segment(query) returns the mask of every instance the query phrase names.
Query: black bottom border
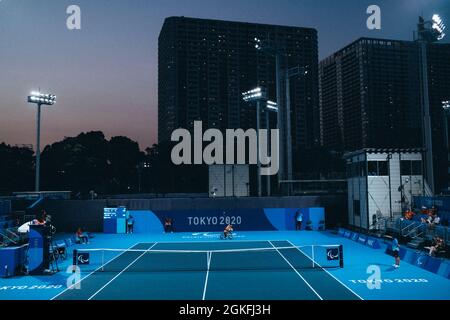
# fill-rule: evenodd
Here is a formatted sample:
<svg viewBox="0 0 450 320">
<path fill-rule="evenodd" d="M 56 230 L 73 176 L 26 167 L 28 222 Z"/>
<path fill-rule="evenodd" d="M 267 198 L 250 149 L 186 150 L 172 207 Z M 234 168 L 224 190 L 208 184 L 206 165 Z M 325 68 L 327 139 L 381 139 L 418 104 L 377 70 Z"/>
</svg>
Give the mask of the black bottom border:
<svg viewBox="0 0 450 320">
<path fill-rule="evenodd" d="M 369 315 L 377 316 L 394 315 L 405 316 L 409 314 L 414 315 L 418 305 L 422 304 L 428 308 L 445 308 L 449 306 L 448 300 L 436 301 L 389 301 L 384 301 L 203 301 L 67 301 L 0 301 L 0 307 L 21 308 L 25 306 L 48 309 L 55 311 L 61 308 L 61 314 L 73 310 L 84 316 L 112 314 L 117 315 L 122 314 L 128 317 L 140 314 L 153 318 L 157 315 L 164 315 L 164 319 L 286 319 L 298 319 L 311 316 L 332 316 L 358 318 Z"/>
</svg>

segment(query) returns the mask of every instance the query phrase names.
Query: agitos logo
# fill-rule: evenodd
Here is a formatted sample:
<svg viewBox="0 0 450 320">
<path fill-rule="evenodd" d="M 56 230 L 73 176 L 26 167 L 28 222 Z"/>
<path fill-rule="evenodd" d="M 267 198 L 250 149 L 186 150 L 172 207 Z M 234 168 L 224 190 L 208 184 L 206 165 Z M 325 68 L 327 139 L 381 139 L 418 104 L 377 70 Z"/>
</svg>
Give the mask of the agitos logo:
<svg viewBox="0 0 450 320">
<path fill-rule="evenodd" d="M 209 129 L 203 133 L 202 121 L 196 121 L 194 124 L 194 135 L 193 140 L 190 132 L 185 129 L 178 129 L 173 132 L 171 138 L 172 142 L 179 142 L 172 150 L 171 156 L 172 162 L 176 165 L 199 165 L 204 164 L 211 165 L 218 164 L 216 165 L 250 164 L 255 165 L 259 162 L 262 166 L 261 171 L 261 175 L 267 176 L 276 175 L 279 170 L 279 129 L 271 129 L 269 138 L 269 130 L 261 128 L 258 132 L 254 129 L 250 129 L 246 131 L 242 129 L 227 129 L 224 137 L 221 131 L 217 129 Z M 211 142 L 206 146 L 203 150 L 203 142 Z M 248 148 L 248 162 L 246 162 L 247 146 Z M 192 152 L 192 145 L 194 145 L 194 152 Z M 270 150 L 269 147 L 269 139 L 270 141 Z"/>
</svg>

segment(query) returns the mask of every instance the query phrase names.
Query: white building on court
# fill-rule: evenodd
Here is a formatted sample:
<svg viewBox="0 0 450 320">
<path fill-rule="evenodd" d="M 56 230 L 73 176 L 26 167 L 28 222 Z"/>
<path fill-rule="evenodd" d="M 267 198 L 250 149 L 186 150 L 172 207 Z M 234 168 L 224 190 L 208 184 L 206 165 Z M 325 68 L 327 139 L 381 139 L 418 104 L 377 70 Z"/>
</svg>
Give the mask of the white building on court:
<svg viewBox="0 0 450 320">
<path fill-rule="evenodd" d="M 423 151 L 419 149 L 364 149 L 344 155 L 347 163 L 348 201 L 348 211 L 349 225 L 366 230 L 373 229 L 379 229 L 384 220 L 401 216 L 403 212 L 411 207 L 413 203 L 413 197 L 428 194 L 426 183 L 423 176 Z"/>
</svg>

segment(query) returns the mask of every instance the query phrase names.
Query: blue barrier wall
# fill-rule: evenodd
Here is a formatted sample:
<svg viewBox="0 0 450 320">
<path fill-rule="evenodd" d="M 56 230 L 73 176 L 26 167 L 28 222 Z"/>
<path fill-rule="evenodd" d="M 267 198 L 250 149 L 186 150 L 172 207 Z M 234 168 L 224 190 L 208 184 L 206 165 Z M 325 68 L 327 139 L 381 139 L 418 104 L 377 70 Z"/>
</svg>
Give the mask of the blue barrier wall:
<svg viewBox="0 0 450 320">
<path fill-rule="evenodd" d="M 399 255 L 401 260 L 408 263 L 447 278 L 450 278 L 450 263 L 448 260 L 429 256 L 423 252 L 418 252 L 414 250 L 407 248 L 401 247 Z M 393 255 L 390 244 L 388 245 L 385 252 L 390 255 Z"/>
<path fill-rule="evenodd" d="M 291 210 L 280 218 L 275 212 L 291 208 L 324 208 L 325 214 L 326 227 L 330 228 L 339 223 L 345 224 L 347 218 L 346 197 L 341 195 L 323 195 L 319 196 L 279 197 L 249 198 L 186 198 L 132 199 L 119 199 L 83 200 L 46 200 L 44 207 L 48 214 L 52 215 L 52 221 L 59 232 L 66 232 L 73 233 L 78 227 L 82 227 L 92 232 L 103 232 L 103 208 L 108 207 L 115 207 L 124 206 L 132 211 L 178 211 L 221 210 L 228 208 L 227 210 L 238 209 L 255 209 L 266 210 L 266 217 L 277 230 L 285 226 L 286 230 L 292 230 L 295 212 Z M 313 214 L 311 221 L 314 230 L 320 223 L 320 219 L 315 219 Z M 304 216 L 303 228 L 305 228 L 307 220 Z M 267 211 L 268 207 L 274 212 Z"/>
<path fill-rule="evenodd" d="M 309 225 L 314 230 L 318 230 L 325 219 L 325 213 L 323 208 L 288 208 L 284 209 L 274 208 L 264 208 L 262 209 L 221 209 L 199 210 L 173 210 L 169 211 L 153 210 L 147 210 L 143 211 L 135 210 L 129 212 L 135 218 L 134 233 L 158 233 L 163 232 L 163 225 L 166 218 L 171 218 L 173 222 L 173 227 L 175 232 L 212 232 L 223 231 L 226 225 L 233 224 L 235 231 L 258 231 L 295 230 L 295 219 L 296 213 L 299 209 L 303 214 L 303 219 L 302 230 L 308 226 L 307 222 L 312 221 Z"/>
</svg>

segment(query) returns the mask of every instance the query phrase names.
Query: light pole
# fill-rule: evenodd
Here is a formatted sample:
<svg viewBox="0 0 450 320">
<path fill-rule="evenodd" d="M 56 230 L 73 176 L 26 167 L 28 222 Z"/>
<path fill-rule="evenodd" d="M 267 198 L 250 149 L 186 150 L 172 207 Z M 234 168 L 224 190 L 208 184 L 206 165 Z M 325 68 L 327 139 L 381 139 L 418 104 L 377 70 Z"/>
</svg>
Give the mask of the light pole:
<svg viewBox="0 0 450 320">
<path fill-rule="evenodd" d="M 269 113 L 272 112 L 278 113 L 278 107 L 277 103 L 269 100 L 267 100 L 265 111 L 266 119 L 266 128 L 269 133 L 270 129 L 270 120 Z M 267 196 L 271 196 L 271 176 L 267 174 L 267 183 L 266 188 Z M 271 145 L 271 140 L 270 142 L 268 141 L 268 153 L 269 151 L 272 155 L 272 151 L 270 147 Z M 270 135 L 268 135 L 268 139 L 269 139 Z"/>
<path fill-rule="evenodd" d="M 260 87 L 255 88 L 255 89 L 242 93 L 243 99 L 246 102 L 251 102 L 255 101 L 257 107 L 256 109 L 257 127 L 256 131 L 257 135 L 257 178 L 258 182 L 257 187 L 258 191 L 258 195 L 260 198 L 262 194 L 261 183 L 261 173 L 260 150 L 260 138 L 259 134 L 260 126 L 260 121 L 261 101 L 266 101 L 266 92 Z"/>
<path fill-rule="evenodd" d="M 255 38 L 256 43 L 255 48 L 258 50 L 264 51 L 271 56 L 275 56 L 276 64 L 276 80 L 277 102 L 279 109 L 277 117 L 278 127 L 280 131 L 280 152 L 281 158 L 279 172 L 280 180 L 286 180 L 291 181 L 293 180 L 292 133 L 290 94 L 290 78 L 296 76 L 304 76 L 308 74 L 307 68 L 299 66 L 289 68 L 287 59 L 285 46 L 276 41 L 267 40 L 265 41 Z M 283 80 L 285 88 L 284 109 L 282 106 L 282 94 Z M 291 185 L 288 186 L 288 194 L 291 195 Z M 282 62 L 284 62 L 284 71 L 282 71 Z"/>
<path fill-rule="evenodd" d="M 430 110 L 428 79 L 427 45 L 443 39 L 445 36 L 444 29 L 445 31 L 445 26 L 439 15 L 435 14 L 430 21 L 425 21 L 424 17 L 419 17 L 419 21 L 416 41 L 419 43 L 421 67 L 420 69 L 421 81 L 422 105 L 423 119 L 423 136 L 426 153 L 426 172 L 429 185 L 433 194 L 435 193 L 433 158 L 433 153 L 432 136 Z"/>
<path fill-rule="evenodd" d="M 56 100 L 56 96 L 51 94 L 44 94 L 40 92 L 32 91 L 28 97 L 28 102 L 33 103 L 37 105 L 36 129 L 37 130 L 36 139 L 36 151 L 35 186 L 35 191 L 38 192 L 40 191 L 40 134 L 41 110 L 41 106 L 46 105 L 51 106 L 55 104 Z"/>
<path fill-rule="evenodd" d="M 307 76 L 308 72 L 306 67 L 301 67 L 297 66 L 292 68 L 286 68 L 285 76 L 286 86 L 286 131 L 287 135 L 286 139 L 287 153 L 287 181 L 293 181 L 292 150 L 292 142 L 291 115 L 290 92 L 290 78 L 296 76 L 300 77 L 301 76 Z M 292 184 L 288 184 L 288 195 L 291 195 L 292 191 Z"/>
<path fill-rule="evenodd" d="M 283 97 L 282 92 L 282 63 L 285 62 L 286 54 L 285 46 L 276 41 L 273 41 L 269 39 L 263 41 L 259 38 L 255 38 L 255 48 L 275 58 L 276 68 L 276 93 L 277 103 L 279 110 L 277 114 L 277 126 L 279 130 L 279 146 L 280 160 L 279 167 L 278 182 L 285 179 L 285 163 L 286 159 L 285 148 L 285 127 L 284 123 L 285 119 L 284 111 L 282 107 L 282 101 Z"/>
<path fill-rule="evenodd" d="M 450 160 L 450 150 L 449 137 L 448 126 L 448 122 L 450 118 L 450 101 L 442 101 L 442 106 L 444 114 L 444 123 L 445 137 L 447 152 L 447 163 L 448 171 L 446 172 L 450 172 L 450 166 L 448 165 Z M 446 186 L 450 191 L 450 184 Z"/>
</svg>

